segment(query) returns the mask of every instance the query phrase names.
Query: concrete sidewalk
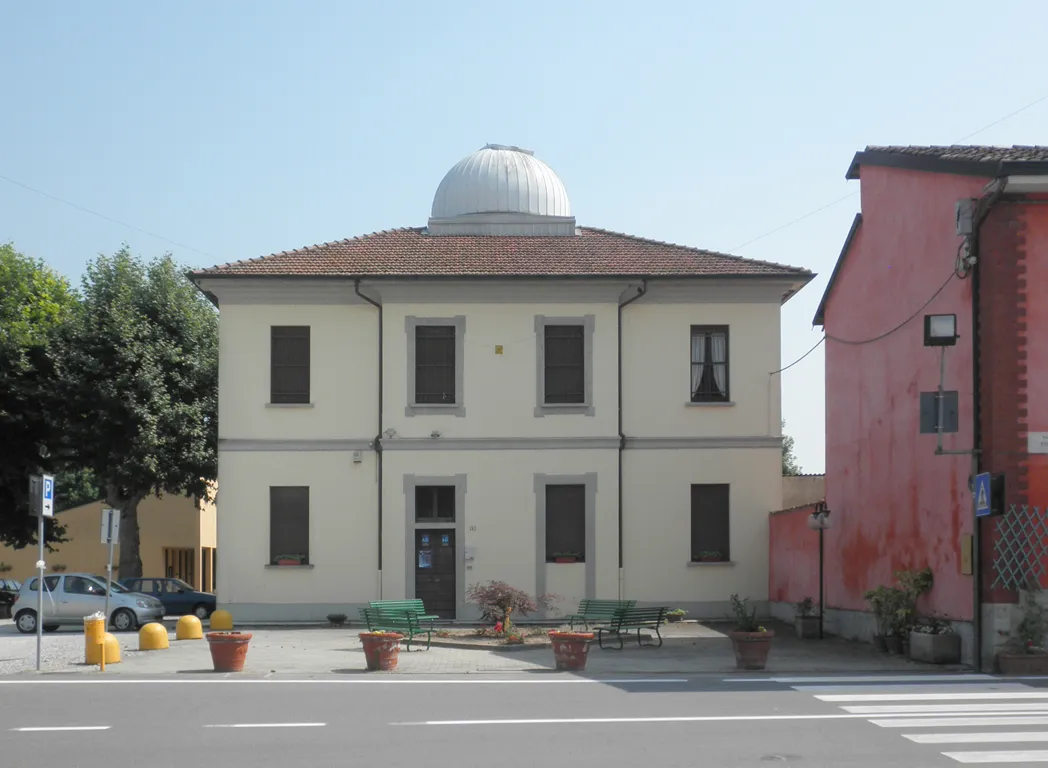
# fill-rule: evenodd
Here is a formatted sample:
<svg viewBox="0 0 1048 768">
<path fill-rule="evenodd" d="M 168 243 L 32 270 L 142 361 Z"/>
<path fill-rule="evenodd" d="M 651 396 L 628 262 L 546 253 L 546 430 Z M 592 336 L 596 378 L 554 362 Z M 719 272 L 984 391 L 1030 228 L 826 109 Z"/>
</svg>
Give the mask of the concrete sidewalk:
<svg viewBox="0 0 1048 768">
<path fill-rule="evenodd" d="M 745 674 L 737 672 L 726 625 L 668 624 L 662 631 L 667 640 L 663 648 L 638 648 L 635 640 L 620 651 L 591 648 L 587 671 L 596 674 Z M 365 664 L 357 627 L 260 629 L 237 627 L 252 634 L 245 675 L 313 675 L 364 672 Z M 964 667 L 929 666 L 875 651 L 871 646 L 837 639 L 797 640 L 790 625 L 769 624 L 776 633 L 766 671 L 754 674 L 817 673 L 953 672 Z M 504 650 L 477 650 L 434 646 L 428 651 L 407 652 L 402 648 L 397 674 L 425 675 L 553 671 L 553 656 L 549 647 Z M 213 674 L 208 643 L 203 641 L 175 641 L 173 631 L 169 650 L 139 653 L 136 633 L 117 634 L 122 650 L 122 663 L 108 667 L 105 675 Z M 83 665 L 83 634 L 77 631 L 65 630 L 44 637 L 44 671 L 98 674 L 98 667 Z M 18 635 L 11 628 L 0 626 L 0 674 L 33 671 L 35 659 L 35 638 Z"/>
</svg>

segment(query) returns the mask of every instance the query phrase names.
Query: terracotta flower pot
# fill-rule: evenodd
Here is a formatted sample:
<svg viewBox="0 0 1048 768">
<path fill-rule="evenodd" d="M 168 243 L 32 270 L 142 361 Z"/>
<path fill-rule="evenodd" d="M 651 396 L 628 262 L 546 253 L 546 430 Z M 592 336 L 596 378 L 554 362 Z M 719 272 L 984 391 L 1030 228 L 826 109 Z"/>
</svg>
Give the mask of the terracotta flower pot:
<svg viewBox="0 0 1048 768">
<path fill-rule="evenodd" d="M 737 668 L 747 670 L 764 670 L 771 646 L 771 641 L 775 633 L 771 631 L 763 632 L 729 632 L 735 654 Z"/>
<path fill-rule="evenodd" d="M 390 671 L 396 669 L 399 659 L 400 642 L 404 636 L 396 633 L 379 633 L 363 632 L 358 634 L 363 646 L 368 671 Z"/>
<path fill-rule="evenodd" d="M 215 672 L 239 672 L 243 670 L 252 634 L 232 631 L 230 632 L 210 632 L 206 635 L 209 645 Z"/>
<path fill-rule="evenodd" d="M 594 638 L 594 633 L 578 632 L 565 632 L 551 631 L 549 634 L 557 670 L 578 671 L 584 670 L 587 662 L 590 641 Z"/>
</svg>

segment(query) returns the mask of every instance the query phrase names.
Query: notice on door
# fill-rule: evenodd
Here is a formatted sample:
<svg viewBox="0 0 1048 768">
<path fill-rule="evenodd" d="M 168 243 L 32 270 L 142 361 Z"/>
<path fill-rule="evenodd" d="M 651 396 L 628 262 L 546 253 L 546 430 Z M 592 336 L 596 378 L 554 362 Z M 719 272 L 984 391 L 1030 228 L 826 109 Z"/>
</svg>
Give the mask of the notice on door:
<svg viewBox="0 0 1048 768">
<path fill-rule="evenodd" d="M 1031 454 L 1048 454 L 1048 432 L 1028 432 L 1028 452 Z"/>
</svg>

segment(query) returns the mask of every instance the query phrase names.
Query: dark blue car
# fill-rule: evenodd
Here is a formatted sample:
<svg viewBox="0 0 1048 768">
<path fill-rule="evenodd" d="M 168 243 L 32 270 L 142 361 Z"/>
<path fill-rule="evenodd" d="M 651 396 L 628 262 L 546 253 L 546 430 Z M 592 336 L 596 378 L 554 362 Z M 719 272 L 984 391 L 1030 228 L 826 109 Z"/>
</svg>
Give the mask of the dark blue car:
<svg viewBox="0 0 1048 768">
<path fill-rule="evenodd" d="M 214 594 L 196 591 L 192 586 L 177 578 L 131 578 L 120 581 L 128 590 L 148 595 L 159 599 L 164 606 L 166 615 L 179 615 L 192 614 L 203 620 L 209 617 L 216 609 L 216 598 Z"/>
</svg>

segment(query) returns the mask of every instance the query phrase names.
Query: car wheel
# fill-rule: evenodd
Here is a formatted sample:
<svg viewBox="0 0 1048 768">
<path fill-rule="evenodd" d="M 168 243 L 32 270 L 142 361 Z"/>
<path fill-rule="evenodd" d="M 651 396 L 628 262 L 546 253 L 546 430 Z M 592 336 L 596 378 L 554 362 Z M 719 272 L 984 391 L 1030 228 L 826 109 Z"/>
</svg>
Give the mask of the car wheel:
<svg viewBox="0 0 1048 768">
<path fill-rule="evenodd" d="M 37 626 L 36 612 L 29 610 L 25 610 L 17 614 L 15 621 L 17 629 L 24 634 L 31 634 L 36 632 Z"/>
<path fill-rule="evenodd" d="M 193 608 L 193 614 L 202 621 L 208 618 L 211 612 L 205 604 L 199 604 Z"/>
<path fill-rule="evenodd" d="M 136 619 L 133 613 L 127 609 L 119 609 L 113 615 L 111 621 L 113 627 L 116 631 L 123 632 L 134 630 L 136 623 Z"/>
<path fill-rule="evenodd" d="M 57 631 L 60 627 L 60 625 L 51 625 L 45 624 L 42 628 L 44 632 L 48 632 L 49 633 Z"/>
</svg>

